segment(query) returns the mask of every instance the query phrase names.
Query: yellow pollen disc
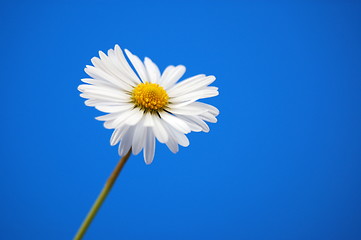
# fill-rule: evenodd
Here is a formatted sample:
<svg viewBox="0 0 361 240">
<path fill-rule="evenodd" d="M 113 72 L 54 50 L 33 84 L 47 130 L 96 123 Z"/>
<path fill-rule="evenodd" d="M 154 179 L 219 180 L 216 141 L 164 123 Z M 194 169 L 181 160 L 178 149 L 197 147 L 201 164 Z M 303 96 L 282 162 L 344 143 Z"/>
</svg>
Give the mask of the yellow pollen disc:
<svg viewBox="0 0 361 240">
<path fill-rule="evenodd" d="M 141 83 L 137 85 L 134 89 L 132 93 L 132 99 L 135 105 L 146 110 L 153 111 L 160 110 L 164 108 L 168 102 L 169 97 L 167 93 L 164 89 L 164 88 L 159 85 L 154 83 L 150 83 L 146 82 L 147 83 Z"/>
</svg>

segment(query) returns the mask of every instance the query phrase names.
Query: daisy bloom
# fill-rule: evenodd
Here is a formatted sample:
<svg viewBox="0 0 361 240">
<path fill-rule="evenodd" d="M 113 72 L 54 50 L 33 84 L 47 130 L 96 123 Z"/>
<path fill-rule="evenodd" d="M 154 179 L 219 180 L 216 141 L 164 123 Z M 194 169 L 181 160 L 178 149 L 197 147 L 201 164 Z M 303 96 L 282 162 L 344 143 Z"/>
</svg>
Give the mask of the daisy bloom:
<svg viewBox="0 0 361 240">
<path fill-rule="evenodd" d="M 95 118 L 104 122 L 104 128 L 115 129 L 110 140 L 111 145 L 115 145 L 120 142 L 118 151 L 120 156 L 126 155 L 131 149 L 134 156 L 143 150 L 144 158 L 146 164 L 152 163 L 155 152 L 156 139 L 161 143 L 165 143 L 172 152 L 176 153 L 179 149 L 178 144 L 185 147 L 190 144 L 186 134 L 192 131 L 199 132 L 199 131 L 208 132 L 209 128 L 205 121 L 214 123 L 217 121 L 216 117 L 219 113 L 218 109 L 208 104 L 203 103 L 196 100 L 218 96 L 218 88 L 209 85 L 215 81 L 216 77 L 200 74 L 178 82 L 187 69 L 182 65 L 169 66 L 161 73 L 156 64 L 146 57 L 143 62 L 129 51 L 125 50 L 126 55 L 133 67 L 131 67 L 120 48 L 117 44 L 114 49 L 108 50 L 107 55 L 100 51 L 98 56 L 91 59 L 93 66 L 86 66 L 85 71 L 90 77 L 81 80 L 85 83 L 77 88 L 82 92 L 81 97 L 86 98 L 85 104 L 108 114 Z"/>
</svg>

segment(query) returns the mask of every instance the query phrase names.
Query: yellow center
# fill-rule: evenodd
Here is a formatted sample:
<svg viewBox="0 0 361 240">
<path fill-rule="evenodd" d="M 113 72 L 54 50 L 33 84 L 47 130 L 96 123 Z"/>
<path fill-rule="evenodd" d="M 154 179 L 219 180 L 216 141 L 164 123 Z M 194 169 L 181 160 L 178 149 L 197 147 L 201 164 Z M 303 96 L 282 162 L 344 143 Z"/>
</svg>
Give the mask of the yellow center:
<svg viewBox="0 0 361 240">
<path fill-rule="evenodd" d="M 132 93 L 132 99 L 134 103 L 136 106 L 149 111 L 155 111 L 160 110 L 164 108 L 168 102 L 169 97 L 167 93 L 164 89 L 164 88 L 159 85 L 154 83 L 150 83 L 146 82 L 147 83 L 141 83 L 137 85 L 134 89 Z"/>
</svg>

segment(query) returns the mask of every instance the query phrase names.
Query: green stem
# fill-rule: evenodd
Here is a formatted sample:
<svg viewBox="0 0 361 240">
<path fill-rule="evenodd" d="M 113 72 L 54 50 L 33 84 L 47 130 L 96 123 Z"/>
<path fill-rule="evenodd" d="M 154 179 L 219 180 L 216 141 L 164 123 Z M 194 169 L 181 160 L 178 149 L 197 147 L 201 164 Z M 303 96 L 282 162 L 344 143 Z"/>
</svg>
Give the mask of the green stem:
<svg viewBox="0 0 361 240">
<path fill-rule="evenodd" d="M 81 240 L 83 237 L 86 231 L 90 225 L 93 219 L 97 213 L 102 204 L 109 193 L 119 174 L 129 157 L 131 153 L 131 148 L 128 153 L 120 159 L 120 160 L 110 176 L 92 207 L 88 213 L 77 233 L 74 238 L 74 240 Z"/>
</svg>

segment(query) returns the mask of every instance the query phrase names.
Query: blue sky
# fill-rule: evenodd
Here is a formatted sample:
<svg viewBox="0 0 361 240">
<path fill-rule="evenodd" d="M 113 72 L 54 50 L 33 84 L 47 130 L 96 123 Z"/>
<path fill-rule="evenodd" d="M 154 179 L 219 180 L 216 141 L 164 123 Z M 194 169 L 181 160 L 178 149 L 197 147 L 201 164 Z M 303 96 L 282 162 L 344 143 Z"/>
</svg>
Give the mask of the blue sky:
<svg viewBox="0 0 361 240">
<path fill-rule="evenodd" d="M 0 11 L 1 56 L 0 61 L 0 100 L 2 104 L 0 162 L 0 239 L 71 239 L 119 158 L 116 147 L 109 146 L 110 131 L 94 118 L 102 113 L 85 105 L 77 90 L 81 78 L 87 77 L 83 70 L 99 50 L 105 51 L 117 44 L 142 58 L 148 56 L 163 70 L 167 65 L 184 64 L 187 68 L 186 77 L 202 73 L 217 76 L 214 86 L 219 87 L 220 95 L 204 101 L 218 107 L 221 113 L 217 124 L 210 124 L 210 133 L 189 133 L 190 146 L 173 155 L 164 145 L 158 143 L 154 163 L 148 167 L 141 156 L 132 156 L 84 239 L 250 239 L 361 239 L 361 48 L 361 4 L 355 1 L 301 1 L 297 2 L 239 1 L 65 1 L 56 3 L 37 1 L 2 1 Z"/>
</svg>

